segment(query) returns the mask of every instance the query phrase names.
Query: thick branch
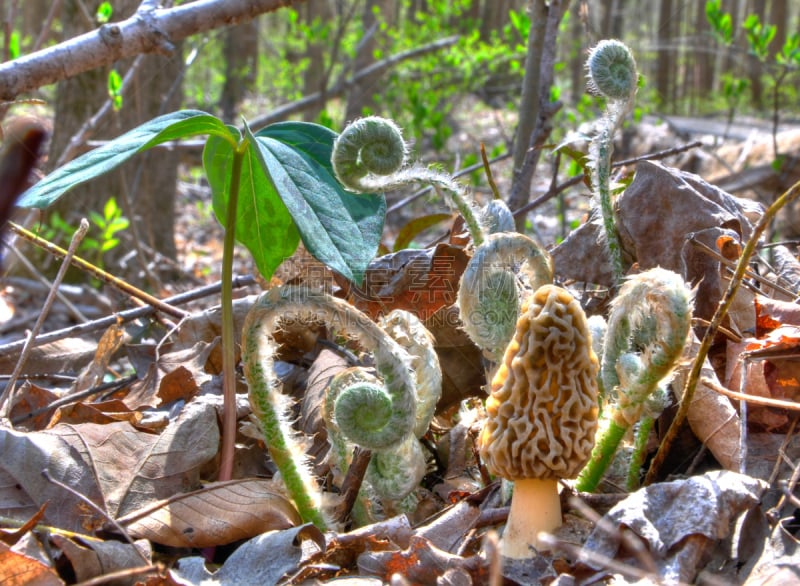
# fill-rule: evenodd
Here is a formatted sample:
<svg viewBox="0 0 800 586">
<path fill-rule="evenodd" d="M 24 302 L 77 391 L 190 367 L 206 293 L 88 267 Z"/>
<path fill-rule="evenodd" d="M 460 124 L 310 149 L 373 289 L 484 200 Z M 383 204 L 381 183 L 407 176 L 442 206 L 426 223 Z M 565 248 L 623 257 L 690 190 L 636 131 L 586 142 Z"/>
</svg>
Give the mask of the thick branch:
<svg viewBox="0 0 800 586">
<path fill-rule="evenodd" d="M 95 30 L 57 45 L 0 65 L 0 100 L 12 100 L 21 94 L 114 62 L 120 59 L 131 57 L 144 53 L 171 53 L 176 42 L 186 37 L 220 27 L 234 24 L 297 2 L 300 0 L 199 0 L 168 9 L 154 8 L 154 2 L 144 2 L 131 18 L 115 23 L 106 24 Z"/>
</svg>

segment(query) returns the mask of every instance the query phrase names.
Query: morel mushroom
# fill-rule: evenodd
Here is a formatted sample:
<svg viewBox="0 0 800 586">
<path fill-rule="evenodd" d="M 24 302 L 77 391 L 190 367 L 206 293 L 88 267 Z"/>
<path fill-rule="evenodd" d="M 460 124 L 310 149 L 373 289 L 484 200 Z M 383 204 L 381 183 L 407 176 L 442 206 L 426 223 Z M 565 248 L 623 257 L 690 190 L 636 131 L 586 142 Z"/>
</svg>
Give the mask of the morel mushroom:
<svg viewBox="0 0 800 586">
<path fill-rule="evenodd" d="M 562 524 L 558 479 L 574 478 L 589 459 L 597 426 L 598 409 L 597 386 L 598 361 L 593 351 L 586 317 L 579 303 L 564 289 L 549 284 L 539 288 L 523 305 L 514 336 L 506 350 L 504 360 L 491 384 L 491 394 L 486 403 L 488 419 L 480 437 L 480 454 L 490 473 L 515 482 L 509 518 L 503 536 L 503 556 L 521 559 L 531 556 L 531 547 L 541 550 L 538 533 L 553 531 Z"/>
</svg>

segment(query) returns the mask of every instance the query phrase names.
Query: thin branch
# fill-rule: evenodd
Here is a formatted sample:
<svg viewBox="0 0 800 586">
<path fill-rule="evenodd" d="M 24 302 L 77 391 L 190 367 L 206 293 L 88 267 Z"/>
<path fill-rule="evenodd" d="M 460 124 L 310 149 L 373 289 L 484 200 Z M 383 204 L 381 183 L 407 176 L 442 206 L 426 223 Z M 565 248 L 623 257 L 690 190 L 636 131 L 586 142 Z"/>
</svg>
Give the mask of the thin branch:
<svg viewBox="0 0 800 586">
<path fill-rule="evenodd" d="M 33 345 L 56 298 L 59 286 L 64 278 L 77 249 L 89 229 L 89 222 L 84 218 L 72 238 L 68 249 L 54 281 L 53 286 L 45 300 L 44 305 L 32 329 L 26 339 L 25 344 L 9 380 L 0 398 L 0 410 L 2 418 L 7 418 L 11 408 L 12 398 L 17 379 L 21 373 Z"/>
<path fill-rule="evenodd" d="M 37 337 L 35 344 L 40 345 L 106 328 L 116 323 L 126 323 L 133 320 L 151 315 L 158 310 L 153 306 L 147 305 L 97 319 L 93 321 L 49 332 Z M 179 305 L 219 293 L 221 286 L 221 281 L 191 291 L 166 298 L 162 302 L 172 305 Z M 0 345 L 0 355 L 5 356 L 18 351 L 24 346 L 24 340 Z M 233 282 L 233 288 L 239 288 L 255 284 L 255 278 L 249 275 L 234 277 Z"/>
<path fill-rule="evenodd" d="M 275 122 L 283 120 L 292 114 L 302 111 L 315 105 L 322 101 L 345 94 L 352 87 L 363 79 L 376 75 L 381 75 L 402 61 L 408 60 L 452 46 L 460 39 L 458 35 L 441 39 L 411 50 L 402 52 L 375 63 L 357 72 L 351 77 L 343 79 L 324 91 L 310 94 L 298 100 L 274 109 L 268 113 L 250 121 L 249 125 L 254 131 Z"/>
<path fill-rule="evenodd" d="M 169 9 L 155 8 L 149 3 L 143 4 L 132 17 L 120 22 L 105 24 L 95 30 L 59 44 L 0 65 L 0 100 L 12 100 L 19 95 L 93 69 L 144 53 L 171 54 L 174 50 L 174 43 L 186 37 L 216 28 L 235 24 L 298 2 L 298 0 L 198 0 Z"/>
</svg>

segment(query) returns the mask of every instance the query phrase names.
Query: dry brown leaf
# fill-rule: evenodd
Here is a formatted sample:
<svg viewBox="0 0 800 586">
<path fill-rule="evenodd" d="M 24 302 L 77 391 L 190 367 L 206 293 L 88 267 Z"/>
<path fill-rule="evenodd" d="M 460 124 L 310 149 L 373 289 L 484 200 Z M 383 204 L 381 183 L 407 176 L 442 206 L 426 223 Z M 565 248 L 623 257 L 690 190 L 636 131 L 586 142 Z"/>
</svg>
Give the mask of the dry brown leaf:
<svg viewBox="0 0 800 586">
<path fill-rule="evenodd" d="M 123 421 L 104 425 L 89 423 L 59 426 L 54 429 L 79 453 L 97 479 L 103 494 L 106 511 L 113 517 L 122 516 L 149 503 L 199 486 L 200 468 L 216 455 L 219 442 L 219 431 L 215 408 L 206 402 L 192 400 L 161 434 L 145 433 Z"/>
<path fill-rule="evenodd" d="M 686 243 L 690 234 L 714 250 L 719 236 L 729 236 L 739 242 L 744 242 L 752 232 L 751 218 L 759 216 L 760 207 L 753 202 L 735 197 L 704 181 L 696 175 L 669 168 L 655 162 L 643 161 L 637 165 L 635 178 L 616 202 L 619 221 L 617 226 L 627 263 L 637 262 L 642 270 L 658 266 L 677 272 L 693 285 L 699 285 L 697 316 L 709 318 L 719 298 L 719 262 L 710 263 L 715 268 L 709 271 L 706 254 L 692 261 L 692 246 Z M 569 237 L 552 251 L 556 274 L 562 278 L 607 285 L 612 284 L 612 272 L 606 255 L 598 253 L 597 242 L 601 240 L 599 222 L 588 222 L 571 233 Z M 710 294 L 708 303 L 703 305 Z"/>
<path fill-rule="evenodd" d="M 367 269 L 363 285 L 358 287 L 340 278 L 339 283 L 354 306 L 375 318 L 388 313 L 394 309 L 403 309 L 413 313 L 424 322 L 441 308 L 455 303 L 459 281 L 468 261 L 467 255 L 461 247 L 440 243 L 433 248 L 420 250 L 408 249 L 377 258 L 371 262 Z"/>
<path fill-rule="evenodd" d="M 766 334 L 783 325 L 787 325 L 800 326 L 800 305 L 793 302 L 769 298 L 758 294 L 755 299 L 756 321 L 756 326 L 755 337 L 760 338 Z"/>
<path fill-rule="evenodd" d="M 10 414 L 10 419 L 17 429 L 31 431 L 45 429 L 50 421 L 53 414 L 52 410 L 44 411 L 31 418 L 30 414 L 49 405 L 61 396 L 48 389 L 39 386 L 27 380 L 15 393 L 13 405 Z"/>
<path fill-rule="evenodd" d="M 212 376 L 205 371 L 206 364 L 217 345 L 218 338 L 214 338 L 210 341 L 199 341 L 193 346 L 175 349 L 170 345 L 161 348 L 161 355 L 156 359 L 154 345 L 128 347 L 128 353 L 141 380 L 132 385 L 130 391 L 125 393 L 123 401 L 132 409 L 139 409 L 143 407 L 157 407 L 179 400 L 189 401 Z"/>
<path fill-rule="evenodd" d="M 121 324 L 114 324 L 105 331 L 97 345 L 94 358 L 90 364 L 81 372 L 78 378 L 72 386 L 72 392 L 80 392 L 98 385 L 102 380 L 114 355 L 122 345 L 125 337 L 125 332 Z"/>
<path fill-rule="evenodd" d="M 68 338 L 37 346 L 32 349 L 23 367 L 22 374 L 59 373 L 75 373 L 78 369 L 82 368 L 91 361 L 95 354 L 97 346 L 96 342 L 78 338 Z M 19 356 L 18 352 L 6 355 L 0 356 L 0 373 L 9 374 L 13 371 Z"/>
<path fill-rule="evenodd" d="M 137 541 L 134 545 L 113 540 L 82 540 L 78 538 L 71 539 L 61 535 L 55 534 L 50 537 L 54 545 L 60 549 L 69 561 L 77 581 L 82 582 L 120 570 L 144 566 L 144 559 L 134 550 L 135 546 L 147 560 L 151 558 L 151 547 L 149 542 L 142 540 Z"/>
<path fill-rule="evenodd" d="M 82 533 L 90 533 L 102 525 L 104 521 L 102 517 L 86 506 L 84 502 L 43 478 L 42 471 L 47 470 L 52 477 L 66 483 L 82 495 L 96 503 L 103 504 L 103 497 L 93 473 L 69 441 L 53 431 L 23 433 L 0 428 L 0 511 L 0 515 L 24 521 L 46 502 L 52 503 L 45 511 L 45 520 L 47 524 Z"/>
<path fill-rule="evenodd" d="M 112 399 L 112 400 L 95 403 L 77 402 L 57 409 L 50 420 L 49 427 L 53 427 L 57 424 L 76 423 L 91 423 L 106 424 L 118 421 L 126 421 L 136 426 L 142 419 L 142 412 L 132 411 L 120 400 Z"/>
<path fill-rule="evenodd" d="M 667 583 L 692 583 L 706 547 L 727 536 L 732 529 L 732 523 L 740 514 L 758 505 L 762 493 L 768 487 L 766 482 L 730 471 L 713 471 L 703 475 L 677 481 L 654 484 L 632 494 L 611 509 L 590 535 L 584 546 L 584 551 L 620 561 L 646 570 L 626 553 L 621 541 L 621 529 L 628 529 L 645 542 L 644 556 L 651 556 L 660 579 Z M 601 568 L 587 557 L 585 563 L 590 567 Z"/>
<path fill-rule="evenodd" d="M 386 583 L 392 582 L 392 576 L 399 575 L 416 584 L 435 584 L 448 571 L 456 570 L 463 571 L 473 584 L 487 584 L 489 579 L 489 565 L 486 559 L 480 555 L 465 557 L 448 553 L 437 548 L 428 539 L 414 535 L 411 539 L 408 548 L 401 551 L 389 551 L 367 552 L 358 557 L 358 567 L 364 573 L 380 577 Z"/>
<path fill-rule="evenodd" d="M 285 529 L 302 524 L 300 516 L 290 501 L 273 489 L 274 485 L 272 481 L 256 479 L 242 479 L 209 484 L 199 490 L 174 496 L 164 501 L 147 506 L 144 511 L 136 511 L 118 520 L 133 537 L 146 539 L 166 546 L 199 548 L 222 545 L 254 537 L 265 532 Z"/>
<path fill-rule="evenodd" d="M 237 586 L 248 584 L 267 586 L 287 583 L 281 580 L 285 574 L 296 571 L 303 555 L 303 540 L 312 540 L 320 550 L 325 550 L 325 535 L 312 525 L 307 524 L 281 531 L 274 531 L 254 537 L 237 548 L 225 562 L 221 568 L 212 574 L 207 568 L 204 558 L 198 557 L 182 558 L 170 573 L 171 577 L 179 584 L 189 586 L 200 584 L 207 586 Z"/>
<path fill-rule="evenodd" d="M 221 313 L 221 306 L 216 306 L 199 313 L 194 314 L 182 321 L 180 326 L 174 336 L 173 352 L 194 347 L 200 340 L 209 343 L 222 336 Z M 241 333 L 245 317 L 257 298 L 256 294 L 233 301 L 233 310 L 235 339 L 241 339 Z M 205 369 L 212 374 L 219 374 L 221 370 L 221 347 L 217 344 L 212 351 Z"/>
<path fill-rule="evenodd" d="M 469 338 L 462 328 L 457 306 L 448 306 L 441 309 L 423 323 L 435 339 L 434 347 L 438 357 L 442 374 L 442 396 L 438 403 L 437 411 L 441 411 L 471 396 L 486 397 L 482 387 L 486 381 L 483 356 L 480 350 Z"/>
<path fill-rule="evenodd" d="M 765 372 L 766 362 L 762 360 L 753 360 L 743 361 L 741 354 L 746 351 L 752 345 L 753 339 L 746 338 L 740 343 L 729 342 L 727 346 L 726 373 L 725 387 L 756 397 L 775 398 L 767 382 Z M 789 420 L 786 414 L 773 408 L 755 405 L 749 405 L 747 411 L 747 422 L 761 429 L 770 430 L 776 430 L 785 425 Z M 742 381 L 742 373 L 746 365 L 745 381 Z"/>
<path fill-rule="evenodd" d="M 17 546 L 12 547 L 0 541 L 0 574 L 3 586 L 63 586 L 64 583 L 53 568 L 37 557 L 32 557 L 18 550 Z"/>
<path fill-rule="evenodd" d="M 707 357 L 702 366 L 700 378 L 697 384 L 688 412 L 687 419 L 692 432 L 705 445 L 725 470 L 737 471 L 740 469 L 741 455 L 740 447 L 741 429 L 739 415 L 728 398 L 715 391 L 702 380 L 709 380 L 714 384 L 720 385 L 717 376 Z M 677 396 L 681 398 L 687 380 L 699 348 L 700 342 L 692 332 L 690 346 L 685 350 L 684 359 L 676 372 L 672 386 Z"/>
</svg>

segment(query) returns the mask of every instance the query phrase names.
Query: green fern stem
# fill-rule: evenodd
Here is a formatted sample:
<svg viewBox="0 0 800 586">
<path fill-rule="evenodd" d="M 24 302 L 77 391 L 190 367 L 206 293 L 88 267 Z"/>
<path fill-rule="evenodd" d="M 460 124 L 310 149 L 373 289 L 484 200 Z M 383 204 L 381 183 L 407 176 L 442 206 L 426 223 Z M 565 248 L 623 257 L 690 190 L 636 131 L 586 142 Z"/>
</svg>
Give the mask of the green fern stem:
<svg viewBox="0 0 800 586">
<path fill-rule="evenodd" d="M 302 517 L 320 527 L 326 527 L 328 522 L 321 508 L 321 496 L 305 460 L 298 436 L 291 426 L 287 398 L 280 391 L 280 384 L 274 375 L 273 358 L 275 350 L 274 332 L 283 319 L 322 321 L 336 334 L 355 338 L 366 351 L 373 354 L 376 368 L 386 386 L 378 391 L 386 396 L 378 400 L 389 407 L 380 409 L 383 419 L 379 424 L 374 418 L 377 413 L 362 409 L 356 418 L 343 411 L 356 397 L 350 394 L 346 401 L 337 400 L 334 409 L 336 421 L 344 436 L 353 442 L 363 431 L 373 442 L 370 448 L 380 449 L 399 443 L 412 433 L 415 424 L 416 402 L 407 353 L 364 314 L 343 301 L 323 293 L 310 291 L 306 288 L 288 286 L 271 289 L 257 300 L 245 319 L 242 346 L 242 358 L 252 407 L 264 434 L 270 455 L 278 468 L 290 495 Z M 372 388 L 366 400 L 373 400 L 375 392 Z"/>
<path fill-rule="evenodd" d="M 603 125 L 594 140 L 596 144 L 595 158 L 594 188 L 600 206 L 605 240 L 609 255 L 615 284 L 619 283 L 623 277 L 625 272 L 619 236 L 617 231 L 615 213 L 610 188 L 611 160 L 613 148 L 613 137 L 616 127 L 616 121 L 607 120 Z"/>
<path fill-rule="evenodd" d="M 614 136 L 625 114 L 633 103 L 638 84 L 638 74 L 636 64 L 630 49 L 618 40 L 605 40 L 600 42 L 590 51 L 587 63 L 590 89 L 606 97 L 607 101 L 607 108 L 590 148 L 590 159 L 595 171 L 592 175 L 595 200 L 601 211 L 604 237 L 608 250 L 614 277 L 614 285 L 618 284 L 624 275 L 621 247 L 617 230 L 610 187 L 611 163 Z"/>
<path fill-rule="evenodd" d="M 475 344 L 495 360 L 500 359 L 514 333 L 519 313 L 520 296 L 516 281 L 515 266 L 521 265 L 520 270 L 527 279 L 533 291 L 543 285 L 552 283 L 553 277 L 552 261 L 548 253 L 529 237 L 519 233 L 503 232 L 489 235 L 481 246 L 477 247 L 462 276 L 457 299 L 463 328 Z"/>
<path fill-rule="evenodd" d="M 590 459 L 580 473 L 576 481 L 575 488 L 581 492 L 593 492 L 598 486 L 615 455 L 619 445 L 629 428 L 627 424 L 621 425 L 612 418 L 598 436 L 591 453 Z"/>
<path fill-rule="evenodd" d="M 662 385 L 669 379 L 683 352 L 691 326 L 692 294 L 679 274 L 660 268 L 654 268 L 629 278 L 623 285 L 612 303 L 607 329 L 600 378 L 608 405 L 606 411 L 609 425 L 605 431 L 600 433 L 591 459 L 579 476 L 578 490 L 593 491 L 608 467 L 626 430 L 638 422 L 644 412 L 646 417 L 656 417 L 665 404 Z"/>
<path fill-rule="evenodd" d="M 637 491 L 640 486 L 640 473 L 644 464 L 646 453 L 646 449 L 649 436 L 655 424 L 656 418 L 650 415 L 646 415 L 641 418 L 635 434 L 632 453 L 626 481 L 626 487 L 629 492 Z"/>
<path fill-rule="evenodd" d="M 447 193 L 446 202 L 463 217 L 468 231 L 476 247 L 483 242 L 485 231 L 479 220 L 479 214 L 468 191 L 450 175 L 417 164 L 407 165 L 408 150 L 400 129 L 392 120 L 376 116 L 370 116 L 353 121 L 343 130 L 334 143 L 331 161 L 336 177 L 346 189 L 356 192 L 369 192 L 390 190 L 415 182 L 427 182 Z"/>
</svg>

